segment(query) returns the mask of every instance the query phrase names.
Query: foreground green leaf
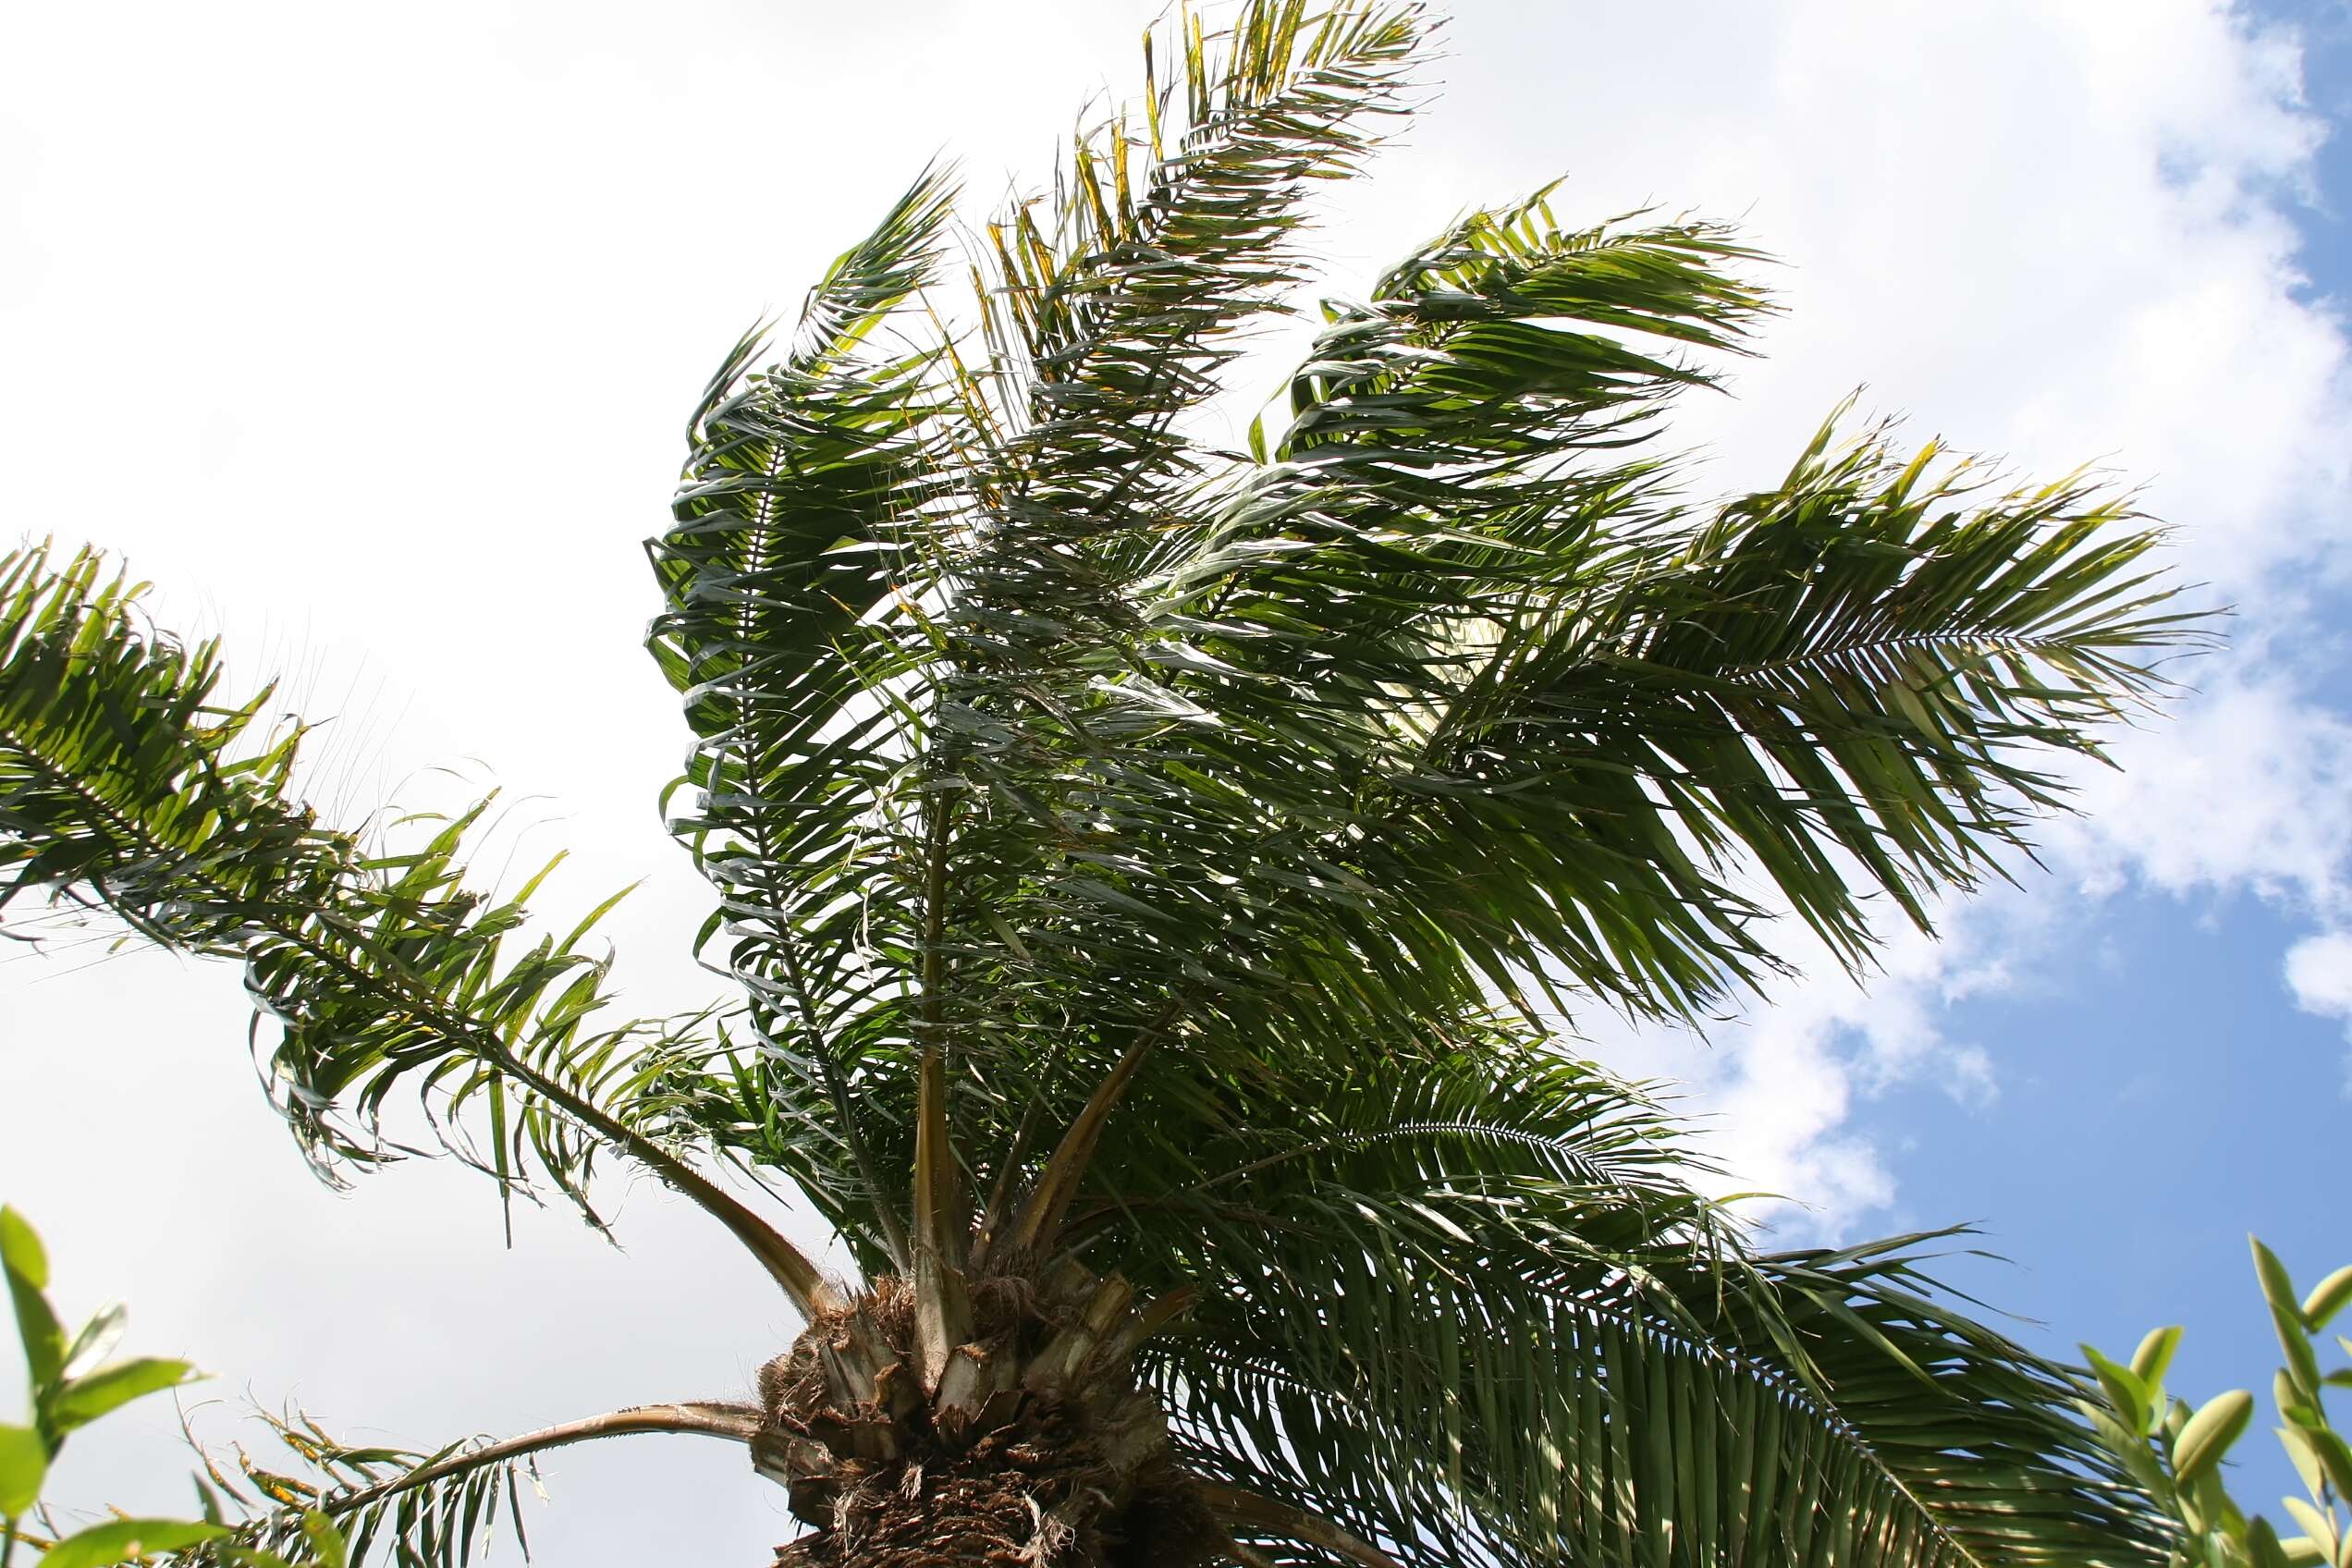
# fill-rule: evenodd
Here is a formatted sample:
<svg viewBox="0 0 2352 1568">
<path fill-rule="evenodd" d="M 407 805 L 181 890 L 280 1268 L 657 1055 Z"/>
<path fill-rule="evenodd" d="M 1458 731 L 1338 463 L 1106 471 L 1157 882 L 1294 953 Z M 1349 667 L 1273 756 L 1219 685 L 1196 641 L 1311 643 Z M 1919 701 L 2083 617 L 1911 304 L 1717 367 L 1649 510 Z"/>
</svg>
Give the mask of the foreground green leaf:
<svg viewBox="0 0 2352 1568">
<path fill-rule="evenodd" d="M 60 1436 L 107 1414 L 135 1399 L 184 1385 L 202 1377 L 190 1364 L 178 1360 L 141 1358 L 112 1365 L 61 1384 L 48 1405 L 49 1419 Z"/>
<path fill-rule="evenodd" d="M 115 1564 L 182 1550 L 206 1542 L 224 1539 L 230 1534 L 225 1527 L 198 1522 L 136 1518 L 111 1521 L 64 1538 L 39 1558 L 39 1568 L 108 1568 Z"/>
<path fill-rule="evenodd" d="M 0 1424 L 0 1518 L 16 1518 L 30 1513 L 39 1497 L 48 1464 L 48 1448 L 38 1432 L 31 1427 Z"/>
</svg>

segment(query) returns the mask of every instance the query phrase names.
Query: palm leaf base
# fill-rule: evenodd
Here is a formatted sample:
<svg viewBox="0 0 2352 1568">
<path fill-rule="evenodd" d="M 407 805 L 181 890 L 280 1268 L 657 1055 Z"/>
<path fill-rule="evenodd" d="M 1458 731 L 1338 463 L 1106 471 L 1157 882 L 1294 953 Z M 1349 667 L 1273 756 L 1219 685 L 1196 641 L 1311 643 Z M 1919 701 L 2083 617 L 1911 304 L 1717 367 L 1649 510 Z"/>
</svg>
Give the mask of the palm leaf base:
<svg viewBox="0 0 2352 1568">
<path fill-rule="evenodd" d="M 754 1466 L 787 1488 L 791 1512 L 814 1531 L 778 1551 L 778 1568 L 857 1563 L 863 1568 L 1002 1562 L 1038 1568 L 1190 1568 L 1220 1559 L 1230 1540 L 1171 1452 L 1164 1411 L 1133 1377 L 1133 1354 L 1169 1311 L 1138 1301 L 1127 1282 L 1067 1263 L 1042 1278 L 995 1270 L 966 1284 L 950 1269 L 941 1283 L 889 1278 L 845 1305 L 819 1313 L 791 1349 L 761 1369 L 762 1428 L 752 1444 Z"/>
</svg>

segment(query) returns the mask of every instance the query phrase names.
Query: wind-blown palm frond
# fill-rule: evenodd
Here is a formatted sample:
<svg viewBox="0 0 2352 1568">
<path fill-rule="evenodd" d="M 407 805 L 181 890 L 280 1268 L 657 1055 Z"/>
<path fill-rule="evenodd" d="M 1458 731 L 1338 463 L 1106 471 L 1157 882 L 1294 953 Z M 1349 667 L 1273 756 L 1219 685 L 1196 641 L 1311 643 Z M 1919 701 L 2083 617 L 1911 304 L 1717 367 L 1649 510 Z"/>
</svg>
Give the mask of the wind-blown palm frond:
<svg viewBox="0 0 2352 1568">
<path fill-rule="evenodd" d="M 1769 308 L 1767 297 L 1731 269 L 1766 260 L 1721 227 L 1693 222 L 1631 227 L 1631 217 L 1582 231 L 1562 230 L 1549 203 L 1550 188 L 1518 205 L 1473 212 L 1382 277 L 1366 302 L 1326 302 L 1324 326 L 1288 386 L 1292 415 L 1270 457 L 1377 489 L 1389 506 L 1423 506 L 1440 515 L 1513 512 L 1523 525 L 1543 527 L 1554 505 L 1592 488 L 1595 471 L 1562 466 L 1562 459 L 1633 444 L 1677 389 L 1713 382 L 1687 351 L 1740 352 L 1748 322 Z"/>
<path fill-rule="evenodd" d="M 1305 202 L 1319 184 L 1352 175 L 1378 143 L 1382 123 L 1403 114 L 1406 72 L 1428 22 L 1420 4 L 1342 5 L 1312 14 L 1304 0 L 1250 0 L 1219 35 L 1185 15 L 1158 41 L 1147 32 L 1143 123 L 1121 111 L 1075 140 L 1043 223 L 1037 200 L 1016 200 L 987 229 L 993 270 L 982 281 L 988 361 L 975 378 L 992 438 L 982 484 L 989 509 L 1013 526 L 983 529 L 976 551 L 991 578 L 1035 570 L 1042 582 L 1068 584 L 1056 549 L 1085 538 L 1114 553 L 1163 524 L 1169 494 L 1200 472 L 1200 459 L 1172 423 L 1220 390 L 1216 373 L 1243 350 L 1247 325 L 1290 308 L 1287 292 L 1303 279 Z M 1178 77 L 1161 80 L 1155 42 L 1182 57 Z"/>
<path fill-rule="evenodd" d="M 724 898 L 704 940 L 724 934 L 726 963 L 749 994 L 748 1025 L 769 1074 L 817 1091 L 815 1107 L 778 1096 L 790 1121 L 775 1149 L 816 1145 L 811 1156 L 777 1160 L 831 1214 L 859 1216 L 854 1234 L 888 1239 L 887 1256 L 906 1259 L 888 1186 L 865 1152 L 851 1084 L 870 1039 L 888 1039 L 905 989 L 897 966 L 866 956 L 910 949 L 916 933 L 892 926 L 892 901 L 871 897 L 872 841 L 889 828 L 878 814 L 908 766 L 898 730 L 903 702 L 888 691 L 910 656 L 868 626 L 918 569 L 904 560 L 909 521 L 937 483 L 936 349 L 876 358 L 861 350 L 931 270 L 950 188 L 934 173 L 918 182 L 813 291 L 787 361 L 764 374 L 749 370 L 761 338 L 746 337 L 716 376 L 690 428 L 694 451 L 672 530 L 649 546 L 667 602 L 647 640 L 666 673 L 684 692 L 698 743 L 687 781 L 696 791 L 694 809 L 673 821 Z"/>
<path fill-rule="evenodd" d="M 275 1102 L 315 1169 L 333 1181 L 397 1154 L 377 1130 L 386 1098 L 404 1084 L 415 1088 L 449 1147 L 494 1172 L 509 1194 L 542 1177 L 595 1219 L 586 1187 L 599 1148 L 632 1156 L 731 1224 L 798 1295 L 822 1290 L 814 1269 L 737 1201 L 694 1171 L 685 1152 L 733 1079 L 711 1070 L 711 1047 L 662 1023 L 601 1024 L 608 962 L 582 949 L 609 900 L 561 937 L 543 937 L 518 953 L 508 946 L 540 878 L 502 901 L 463 888 L 459 858 L 480 806 L 417 842 L 374 844 L 323 826 L 292 790 L 300 731 L 253 736 L 270 692 L 225 703 L 216 646 L 185 647 L 143 624 L 136 589 L 87 550 L 58 566 L 41 546 L 0 556 L 0 906 L 30 891 L 95 902 L 167 949 L 240 960 L 258 1016 L 276 1026 L 265 1075 Z"/>
<path fill-rule="evenodd" d="M 739 1155 L 790 1173 L 880 1267 L 931 1255 L 980 1270 L 1073 1247 L 1164 1301 L 1198 1288 L 1198 1342 L 1254 1362 L 1164 1361 L 1168 1399 L 1271 1466 L 1304 1439 L 1258 1373 L 1306 1366 L 1322 1395 L 1370 1401 L 1377 1453 L 1337 1440 L 1288 1501 L 1355 1498 L 1354 1524 L 1407 1550 L 1406 1524 L 1443 1495 L 1491 1550 L 1565 1550 L 1567 1497 L 1526 1446 L 1469 1460 L 1491 1415 L 1513 1441 L 1550 1428 L 1529 1390 L 1574 1384 L 1604 1409 L 1597 1467 L 1647 1406 L 1607 1357 L 1665 1355 L 1687 1409 L 1759 1379 L 1836 1463 L 1739 1521 L 1787 1548 L 1809 1508 L 1911 1510 L 1894 1561 L 1967 1557 L 1985 1543 L 1868 1447 L 1793 1323 L 1815 1310 L 1670 1172 L 1595 1162 L 1647 1121 L 1596 1111 L 1522 1030 L 1484 1016 L 1488 997 L 1694 1018 L 1776 966 L 1763 922 L 1782 901 L 1851 966 L 1868 962 L 1873 892 L 1924 923 L 1930 895 L 1985 875 L 2064 789 L 2048 756 L 2098 751 L 2094 729 L 2159 689 L 2150 661 L 2193 631 L 2163 607 L 2125 505 L 2085 482 L 1990 494 L 1968 468 L 1825 430 L 1776 490 L 1696 508 L 1645 445 L 1673 395 L 1709 383 L 1768 301 L 1739 272 L 1760 258 L 1714 226 L 1640 219 L 1564 229 L 1545 198 L 1468 214 L 1325 320 L 1290 388 L 1291 422 L 1243 459 L 1191 446 L 1181 430 L 1250 320 L 1280 302 L 1307 181 L 1349 168 L 1398 103 L 1417 12 L 1251 4 L 1221 41 L 1180 21 L 1186 129 L 1170 133 L 1155 81 L 1151 153 L 1119 118 L 1081 141 L 1048 205 L 1020 204 L 990 231 L 981 344 L 920 334 L 929 236 L 907 199 L 833 276 L 890 279 L 857 313 L 817 294 L 796 352 L 722 405 L 758 412 L 699 423 L 677 529 L 654 544 L 668 603 L 655 639 L 704 744 L 681 823 L 720 890 L 778 1115 L 710 1130 Z M 2028 1405 L 2016 1491 L 2059 1498 L 2035 1538 L 2053 1561 L 2090 1561 L 2104 1514 L 2057 1377 L 1994 1336 L 1983 1366 Z M 1683 1272 L 1732 1280 L 1770 1343 L 1731 1337 L 1662 1282 Z M 900 306 L 925 348 L 879 349 L 827 325 Z M 1630 1480 L 1595 1528 L 1649 1530 L 1672 1504 Z M 758 616 L 739 675 L 703 680 L 689 644 L 722 649 Z M 1425 1364 L 1468 1324 L 1490 1360 L 1439 1377 Z M 1944 1422 L 1954 1396 L 1915 1378 L 1882 1332 L 1865 1340 Z M 912 1232 L 893 1215 L 883 1173 L 913 1168 Z"/>
</svg>

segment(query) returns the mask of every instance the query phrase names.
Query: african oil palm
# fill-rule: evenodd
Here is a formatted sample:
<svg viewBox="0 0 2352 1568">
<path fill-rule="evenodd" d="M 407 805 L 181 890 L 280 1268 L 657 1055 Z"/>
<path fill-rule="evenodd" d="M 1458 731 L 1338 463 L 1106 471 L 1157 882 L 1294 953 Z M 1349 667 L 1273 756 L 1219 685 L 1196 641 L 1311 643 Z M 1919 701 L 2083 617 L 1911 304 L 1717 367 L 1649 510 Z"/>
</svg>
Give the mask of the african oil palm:
<svg viewBox="0 0 2352 1568">
<path fill-rule="evenodd" d="M 654 1406 L 434 1456 L 351 1451 L 290 1427 L 319 1490 L 252 1516 L 247 1539 L 283 1550 L 313 1502 L 368 1550 L 454 1558 L 516 1465 L 554 1443 L 663 1429 L 738 1440 L 808 1526 L 783 1562 L 1898 1564 L 2157 1562 L 2165 1536 L 2075 1412 L 2081 1381 L 1960 1314 L 1917 1272 L 1915 1239 L 1770 1256 L 1699 1189 L 1700 1158 L 1648 1097 L 1575 1053 L 1577 1010 L 1698 1019 L 1775 969 L 1774 933 L 1799 924 L 1848 965 L 1869 958 L 1871 898 L 1912 918 L 2000 865 L 2107 720 L 2158 691 L 2153 663 L 2187 637 L 2124 502 L 2077 480 L 2009 491 L 1940 456 L 1825 431 L 1771 491 L 1696 505 L 1660 445 L 1665 410 L 1741 346 L 1762 310 L 1752 253 L 1715 226 L 1641 218 L 1566 229 L 1543 199 L 1462 216 L 1320 323 L 1246 452 L 1197 437 L 1256 325 L 1297 307 L 1305 203 L 1399 124 L 1427 23 L 1411 4 L 1254 0 L 1220 32 L 1182 16 L 1151 40 L 1143 106 L 1080 137 L 1051 186 L 955 244 L 949 181 L 926 173 L 825 275 L 787 338 L 738 343 L 695 410 L 675 518 L 649 546 L 660 599 L 647 643 L 681 697 L 695 749 L 667 811 L 718 899 L 697 949 L 740 985 L 703 1016 L 616 1023 L 588 932 L 533 937 L 524 900 L 468 890 L 469 819 L 423 840 L 337 829 L 302 802 L 294 731 L 264 732 L 265 697 L 224 694 L 214 651 L 155 631 L 96 557 L 17 552 L 0 591 L 0 864 L 25 891 L 98 903 L 153 942 L 239 961 L 269 1028 L 268 1082 L 304 1153 L 333 1180 L 378 1163 L 386 1097 L 410 1089 L 499 1185 L 592 1203 L 598 1159 L 650 1170 L 740 1238 L 808 1323 L 741 1400 Z M 862 1277 L 830 1278 L 719 1167 L 785 1182 L 839 1231 Z"/>
</svg>

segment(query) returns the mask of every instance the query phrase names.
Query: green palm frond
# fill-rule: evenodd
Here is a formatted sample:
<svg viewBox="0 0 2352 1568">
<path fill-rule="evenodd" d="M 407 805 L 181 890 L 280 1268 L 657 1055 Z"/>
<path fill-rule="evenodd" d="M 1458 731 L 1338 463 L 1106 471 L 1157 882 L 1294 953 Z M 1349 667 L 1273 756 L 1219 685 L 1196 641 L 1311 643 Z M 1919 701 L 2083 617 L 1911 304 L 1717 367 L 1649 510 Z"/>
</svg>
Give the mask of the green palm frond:
<svg viewBox="0 0 2352 1568">
<path fill-rule="evenodd" d="M 989 530 L 980 547 L 998 574 L 1025 564 L 1050 579 L 1063 575 L 1047 541 L 1127 539 L 1162 524 L 1170 492 L 1193 481 L 1202 464 L 1173 422 L 1219 393 L 1217 373 L 1244 349 L 1248 325 L 1291 309 L 1288 292 L 1307 276 L 1298 241 L 1317 187 L 1356 173 L 1387 123 L 1404 114 L 1408 71 L 1431 24 L 1420 4 L 1341 4 L 1313 12 L 1304 0 L 1246 0 L 1229 26 L 1212 34 L 1196 13 L 1180 14 L 1162 34 L 1145 33 L 1143 117 L 1121 111 L 1076 137 L 1049 199 L 1016 199 L 987 228 L 989 267 L 979 276 L 987 361 L 970 379 L 981 397 L 987 458 L 979 482 L 986 506 L 1016 526 Z"/>
<path fill-rule="evenodd" d="M 230 1459 L 199 1449 L 203 1470 L 197 1486 L 208 1518 L 236 1530 L 227 1541 L 187 1554 L 189 1562 L 230 1564 L 238 1549 L 276 1553 L 300 1562 L 309 1540 L 308 1520 L 318 1515 L 333 1519 L 344 1537 L 349 1565 L 389 1560 L 405 1568 L 457 1568 L 506 1535 L 528 1556 L 521 1488 L 538 1484 L 527 1458 L 461 1467 L 440 1480 L 386 1491 L 354 1507 L 337 1503 L 458 1458 L 483 1443 L 454 1443 L 431 1452 L 341 1443 L 304 1412 L 276 1413 L 257 1413 L 282 1453 L 255 1457 L 239 1445 Z"/>
<path fill-rule="evenodd" d="M 1683 1300 L 1711 1335 L 1755 1357 L 1800 1364 L 1835 1414 L 1893 1478 L 1978 1562 L 2141 1562 L 2162 1558 L 2171 1543 L 2169 1527 L 2151 1514 L 2126 1475 L 2073 1417 L 2089 1380 L 2082 1372 L 2030 1353 L 1957 1306 L 1931 1271 L 1938 1246 L 1969 1233 L 1963 1228 L 1880 1239 L 1846 1247 L 1767 1256 L 1756 1267 L 1774 1290 L 1774 1311 L 1768 1321 L 1752 1302 L 1719 1292 L 1709 1276 L 1693 1269 L 1676 1283 Z"/>
<path fill-rule="evenodd" d="M 43 546 L 0 556 L 0 906 L 29 892 L 98 904 L 166 949 L 241 961 L 257 1015 L 276 1029 L 264 1072 L 274 1101 L 316 1170 L 334 1181 L 398 1154 L 379 1131 L 386 1099 L 402 1087 L 416 1092 L 448 1147 L 494 1173 L 509 1194 L 543 1179 L 595 1220 L 587 1188 L 599 1149 L 631 1155 L 728 1221 L 798 1293 L 819 1286 L 814 1269 L 743 1207 L 692 1170 L 688 1153 L 735 1077 L 717 1071 L 697 1023 L 604 1024 L 608 960 L 585 949 L 610 900 L 569 931 L 512 948 L 539 876 L 504 900 L 465 889 L 460 858 L 482 806 L 418 837 L 392 830 L 378 840 L 325 827 L 293 789 L 300 731 L 256 736 L 268 691 L 238 704 L 223 699 L 217 647 L 186 647 L 144 623 L 137 589 L 86 550 L 59 565 Z"/>
<path fill-rule="evenodd" d="M 889 1040 L 907 989 L 900 968 L 869 955 L 904 951 L 917 938 L 865 885 L 872 841 L 890 832 L 887 802 L 905 786 L 901 683 L 920 647 L 893 647 L 888 628 L 905 631 L 913 613 L 899 586 L 920 574 L 919 534 L 909 525 L 938 482 L 937 350 L 876 351 L 891 314 L 929 275 L 952 190 L 935 172 L 906 192 L 870 236 L 838 260 L 806 304 L 787 361 L 764 373 L 750 369 L 761 337 L 740 342 L 712 383 L 689 430 L 693 450 L 672 530 L 648 545 L 667 602 L 647 643 L 685 703 L 698 741 L 688 777 L 694 804 L 672 822 L 723 899 L 704 936 L 746 988 L 751 1038 L 780 1088 L 813 1087 L 815 1106 L 778 1096 L 793 1136 L 820 1139 L 827 1153 L 787 1167 L 825 1207 L 860 1218 L 854 1234 L 888 1241 L 888 1256 L 905 1261 L 891 1207 L 897 1194 L 864 1155 L 851 1086 L 869 1039 Z"/>
<path fill-rule="evenodd" d="M 1756 1257 L 1739 1229 L 1686 1183 L 1704 1165 L 1669 1116 L 1640 1091 L 1494 1021 L 1413 1068 L 1373 1074 L 1314 1103 L 1282 1086 L 1223 1120 L 1232 1135 L 1196 1155 L 1190 1181 L 1156 1194 L 1148 1172 L 1175 1164 L 1150 1131 L 1177 1120 L 1174 1109 L 1139 1101 L 1119 1150 L 1101 1160 L 1109 1196 L 1071 1227 L 1094 1266 L 1115 1268 L 1148 1296 L 1209 1281 L 1154 1356 L 1154 1378 L 1204 1470 L 1336 1519 L 1410 1563 L 1839 1562 L 1847 1563 L 2133 1562 L 2162 1555 L 2160 1540 L 2072 1411 L 2083 1387 L 2072 1375 L 1966 1317 L 1921 1273 L 1915 1236 L 1842 1252 Z M 1296 1126 L 1272 1109 L 1289 1098 Z"/>
<path fill-rule="evenodd" d="M 1259 461 L 1303 466 L 1317 481 L 1375 488 L 1388 507 L 1422 506 L 1441 516 L 1513 512 L 1524 525 L 1541 526 L 1549 505 L 1594 484 L 1597 471 L 1564 460 L 1634 444 L 1676 391 L 1714 384 L 1702 355 L 1739 354 L 1749 322 L 1770 308 L 1767 297 L 1736 271 L 1768 259 L 1719 226 L 1690 222 L 1635 226 L 1639 214 L 1586 230 L 1562 230 L 1550 208 L 1549 188 L 1520 204 L 1473 212 L 1384 276 L 1366 302 L 1329 301 L 1310 355 L 1290 379 L 1291 423 Z M 1278 467 L 1261 484 L 1295 482 Z"/>
<path fill-rule="evenodd" d="M 1905 459 L 1877 430 L 1840 446 L 1827 424 L 1781 486 L 1732 504 L 1569 624 L 1546 627 L 1513 671 L 1526 705 L 1514 713 L 1494 703 L 1469 709 L 1459 741 L 1543 757 L 1542 730 L 1577 736 L 1571 743 L 1630 759 L 1711 863 L 1736 852 L 1761 867 L 1792 906 L 1853 963 L 1873 940 L 1848 881 L 1879 887 L 1924 926 L 1929 891 L 1971 886 L 2004 851 L 2023 848 L 2032 811 L 2062 804 L 2066 785 L 2049 759 L 2070 753 L 2101 757 L 2100 727 L 2127 717 L 2163 685 L 2153 661 L 2203 640 L 2193 616 L 2170 609 L 2149 557 L 2161 535 L 2131 528 L 2128 503 L 2077 475 L 2042 486 L 2003 490 L 1932 442 Z M 1857 877 L 1831 864 L 1831 845 L 1863 867 Z"/>
<path fill-rule="evenodd" d="M 341 1534 L 348 1568 L 387 1559 L 401 1568 L 461 1568 L 505 1534 L 530 1557 L 521 1501 L 522 1485 L 540 1490 L 535 1455 L 558 1447 L 645 1434 L 689 1434 L 746 1443 L 758 1421 L 755 1408 L 721 1403 L 697 1402 L 635 1407 L 501 1440 L 469 1439 L 429 1452 L 343 1443 L 303 1411 L 255 1412 L 282 1453 L 258 1461 L 239 1444 L 230 1461 L 191 1440 L 202 1467 L 195 1482 L 209 1522 L 230 1525 L 234 1533 L 177 1559 L 190 1563 L 248 1565 L 257 1550 L 303 1562 L 324 1519 Z"/>
<path fill-rule="evenodd" d="M 2155 1563 L 2167 1543 L 2118 1469 L 2098 1453 L 2068 1405 L 2084 1386 L 2071 1375 L 1919 1292 L 1883 1281 L 1870 1262 L 1811 1258 L 1795 1269 L 1767 1260 L 1751 1274 L 1652 1247 L 1635 1270 L 1550 1281 L 1513 1277 L 1507 1231 L 1467 1206 L 1444 1214 L 1452 1245 L 1368 1213 L 1352 1251 L 1331 1235 L 1270 1255 L 1251 1277 L 1251 1311 L 1167 1339 L 1158 1372 L 1193 1462 L 1207 1473 L 1334 1518 L 1409 1564 L 1726 1563 Z M 1690 1277 L 1704 1298 L 1674 1301 L 1666 1280 Z"/>
</svg>

